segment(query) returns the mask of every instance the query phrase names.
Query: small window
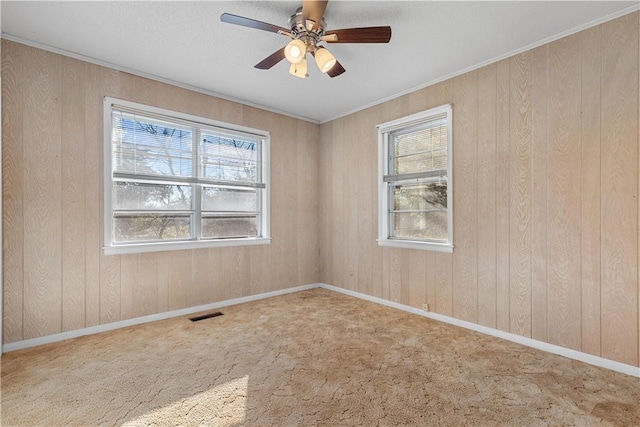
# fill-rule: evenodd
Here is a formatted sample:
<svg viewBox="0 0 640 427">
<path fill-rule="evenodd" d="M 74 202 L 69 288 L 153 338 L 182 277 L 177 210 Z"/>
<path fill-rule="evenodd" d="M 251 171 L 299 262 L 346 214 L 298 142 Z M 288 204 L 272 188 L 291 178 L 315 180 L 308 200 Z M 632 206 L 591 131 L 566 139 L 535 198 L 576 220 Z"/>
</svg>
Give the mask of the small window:
<svg viewBox="0 0 640 427">
<path fill-rule="evenodd" d="M 269 133 L 111 98 L 105 98 L 105 225 L 105 253 L 109 254 L 269 243 L 269 188 L 268 175 Z"/>
<path fill-rule="evenodd" d="M 453 248 L 451 152 L 452 142 L 452 110 L 450 105 L 446 105 L 379 125 L 379 236 L 378 241 L 380 245 L 452 252 Z"/>
</svg>

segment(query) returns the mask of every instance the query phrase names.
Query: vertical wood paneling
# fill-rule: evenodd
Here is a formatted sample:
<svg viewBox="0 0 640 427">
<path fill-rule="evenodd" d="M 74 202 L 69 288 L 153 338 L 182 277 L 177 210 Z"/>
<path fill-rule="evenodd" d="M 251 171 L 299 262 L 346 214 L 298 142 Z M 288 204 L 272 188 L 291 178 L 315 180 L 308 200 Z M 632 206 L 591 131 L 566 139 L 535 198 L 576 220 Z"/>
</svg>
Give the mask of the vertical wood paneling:
<svg viewBox="0 0 640 427">
<path fill-rule="evenodd" d="M 332 165 L 331 174 L 331 198 L 330 202 L 331 230 L 330 229 L 331 236 L 332 284 L 340 287 L 344 285 L 344 252 L 345 248 L 344 241 L 344 212 L 343 205 L 344 179 L 343 169 L 344 165 L 344 158 L 343 120 L 339 119 L 332 123 L 331 130 L 331 161 Z"/>
<path fill-rule="evenodd" d="M 477 251 L 478 275 L 478 323 L 482 325 L 495 328 L 496 323 L 496 169 L 497 105 L 497 64 L 493 64 L 478 70 L 478 148 L 477 171 L 478 195 L 477 199 L 478 205 L 478 247 Z"/>
<path fill-rule="evenodd" d="M 158 284 L 158 264 L 157 266 L 158 253 L 143 253 L 134 255 L 133 296 L 133 303 L 132 312 L 134 317 L 138 317 L 152 314 L 158 312 Z"/>
<path fill-rule="evenodd" d="M 134 295 L 133 291 L 134 287 L 135 267 L 135 262 L 137 255 L 132 254 L 121 255 L 121 273 L 120 277 L 121 281 L 121 291 L 120 295 L 121 299 L 120 306 L 120 315 L 122 320 L 129 319 L 134 317 Z"/>
<path fill-rule="evenodd" d="M 222 299 L 225 300 L 241 297 L 242 291 L 243 283 L 250 283 L 250 270 L 247 268 L 249 259 L 245 259 L 245 254 L 242 247 L 232 247 L 221 251 L 222 273 L 222 283 L 220 284 L 223 290 Z"/>
<path fill-rule="evenodd" d="M 411 271 L 410 273 L 411 263 L 410 254 L 411 250 L 405 249 L 401 249 L 399 254 L 400 276 L 400 299 L 399 301 L 401 304 L 409 306 L 411 302 L 410 300 L 411 294 L 410 286 L 411 284 Z"/>
<path fill-rule="evenodd" d="M 297 121 L 297 137 L 298 153 L 297 170 L 298 194 L 296 199 L 298 216 L 298 222 L 297 251 L 300 255 L 298 262 L 298 273 L 297 284 L 317 283 L 319 272 L 319 247 L 318 243 L 319 231 L 318 211 L 319 207 L 318 175 L 319 153 L 318 126 L 308 122 Z"/>
<path fill-rule="evenodd" d="M 453 317 L 477 323 L 478 295 L 477 285 L 478 241 L 478 149 L 477 132 L 478 126 L 477 71 L 473 71 L 455 79 L 454 93 L 453 132 L 454 137 L 453 150 L 453 180 L 455 187 L 453 195 L 454 199 L 453 219 L 455 228 L 453 262 Z"/>
<path fill-rule="evenodd" d="M 358 142 L 356 144 L 355 115 L 346 117 L 343 129 L 344 137 L 343 141 L 350 141 L 344 143 L 345 157 L 344 161 L 347 166 L 344 169 L 345 184 L 343 195 L 343 203 L 346 221 L 344 226 L 345 242 L 344 286 L 348 289 L 357 291 L 358 285 L 359 244 L 358 237 L 358 231 L 360 219 L 359 208 L 360 178 L 359 178 L 361 158 L 361 154 Z"/>
<path fill-rule="evenodd" d="M 601 158 L 602 212 L 602 314 L 602 353 L 603 357 L 638 366 L 638 199 L 638 23 L 637 12 L 602 25 L 601 132 L 603 149 Z"/>
<path fill-rule="evenodd" d="M 435 280 L 436 278 L 435 296 L 436 302 L 434 311 L 440 314 L 451 316 L 453 313 L 453 290 L 452 286 L 453 268 L 453 258 L 450 254 L 438 252 L 440 253 L 435 254 Z"/>
<path fill-rule="evenodd" d="M 400 303 L 402 298 L 402 250 L 397 248 L 389 248 L 389 298 L 391 301 Z"/>
<path fill-rule="evenodd" d="M 511 187 L 510 198 L 510 332 L 527 337 L 531 337 L 531 174 L 531 51 L 514 56 L 510 60 L 510 182 Z"/>
<path fill-rule="evenodd" d="M 548 171 L 547 166 L 548 148 L 548 102 L 550 91 L 549 87 L 548 56 L 549 44 L 532 50 L 532 133 L 531 137 L 532 181 L 531 226 L 532 231 L 531 242 L 532 266 L 532 338 L 543 341 L 547 341 L 547 196 Z"/>
<path fill-rule="evenodd" d="M 581 215 L 581 104 L 580 100 L 581 90 L 580 80 L 581 74 L 580 35 L 573 35 L 549 44 L 549 91 L 556 95 L 549 100 L 548 129 L 549 133 L 548 160 L 548 228 L 549 232 L 547 269 L 548 273 L 548 339 L 550 343 L 578 350 L 581 348 L 581 259 L 575 255 L 581 252 L 581 228 L 578 219 Z"/>
<path fill-rule="evenodd" d="M 210 261 L 211 263 L 210 254 L 211 249 L 202 249 L 198 250 L 194 250 L 190 260 L 191 264 L 191 268 L 189 272 L 185 271 L 186 277 L 178 281 L 174 280 L 168 283 L 169 306 L 174 302 L 180 302 L 180 307 L 185 307 L 204 304 L 209 301 L 218 301 L 222 292 L 221 286 L 217 284 L 217 278 L 221 273 L 221 269 L 211 270 Z M 214 295 L 212 292 L 212 288 L 220 290 L 220 294 Z"/>
<path fill-rule="evenodd" d="M 158 281 L 157 285 L 158 301 L 158 309 L 160 312 L 169 311 L 169 288 L 170 284 L 174 279 L 170 277 L 173 271 L 179 271 L 179 269 L 174 269 L 170 262 L 173 258 L 174 252 L 162 252 L 158 254 Z M 191 277 L 191 265 L 188 264 L 189 271 L 188 276 Z M 191 253 L 193 251 L 183 251 L 181 252 L 187 252 Z M 178 255 L 181 251 L 180 251 L 176 251 Z"/>
<path fill-rule="evenodd" d="M 272 236 L 272 285 L 278 289 L 294 286 L 297 284 L 297 266 L 298 262 L 297 243 L 297 201 L 298 183 L 296 177 L 295 168 L 293 175 L 289 169 L 295 167 L 297 155 L 297 132 L 294 120 L 283 116 L 277 116 L 276 125 L 272 128 L 271 140 L 280 142 L 271 146 L 271 177 L 274 182 L 284 183 L 280 185 L 272 185 L 271 192 L 272 207 L 271 212 Z"/>
<path fill-rule="evenodd" d="M 99 263 L 99 320 L 101 324 L 113 322 L 120 319 L 121 285 L 121 257 L 118 255 L 105 256 L 100 249 L 98 261 Z M 101 100 L 105 96 L 120 96 L 120 79 L 121 73 L 112 70 L 101 68 L 101 92 L 94 94 L 94 99 Z M 100 242 L 105 242 L 104 229 L 102 225 L 104 222 L 104 200 L 101 189 L 101 193 L 97 195 L 99 203 L 99 222 L 100 226 L 99 230 Z M 103 162 L 103 134 L 99 133 L 96 142 L 99 149 L 99 159 L 101 165 Z M 99 188 L 104 189 L 104 174 L 100 173 Z M 102 103 L 100 103 L 98 112 L 102 121 Z M 98 131 L 102 132 L 102 127 L 98 126 Z"/>
<path fill-rule="evenodd" d="M 429 305 L 429 310 L 436 310 L 436 262 L 435 253 L 430 252 L 426 254 L 426 267 L 425 288 L 426 286 L 425 295 L 426 301 Z"/>
<path fill-rule="evenodd" d="M 100 254 L 100 323 L 103 324 L 113 322 L 120 319 L 121 301 L 120 290 L 121 292 L 121 258 L 119 255 L 107 256 Z"/>
<path fill-rule="evenodd" d="M 162 312 L 186 307 L 190 305 L 198 305 L 197 299 L 201 304 L 208 301 L 206 276 L 207 272 L 207 260 L 200 265 L 194 265 L 194 253 L 202 254 L 206 257 L 207 251 L 199 251 L 183 250 L 181 251 L 175 251 L 161 252 L 157 254 L 157 274 L 158 282 L 157 289 L 158 310 Z M 204 280 L 204 284 L 195 281 L 191 272 L 203 272 Z M 193 298 L 188 305 L 185 295 L 193 295 L 195 290 L 200 298 Z"/>
<path fill-rule="evenodd" d="M 637 334 L 638 338 L 637 345 L 638 350 L 637 355 L 637 365 L 640 366 L 640 271 L 639 271 L 637 283 L 637 287 L 636 294 L 638 304 L 636 315 L 638 325 Z M 640 97 L 639 100 L 638 108 L 639 117 L 638 130 L 639 128 L 638 142 L 640 145 Z M 640 35 L 640 13 L 636 13 L 639 30 L 639 37 Z M 638 210 L 638 222 L 640 223 L 640 197 L 638 200 L 639 205 Z M 640 80 L 640 64 L 639 62 L 638 73 L 638 77 Z M 639 86 L 638 95 L 640 96 L 640 81 L 638 82 Z M 638 160 L 638 167 L 640 170 L 640 157 Z M 638 262 L 638 267 L 640 270 L 640 259 L 639 257 Z M 640 178 L 640 171 L 638 175 L 639 180 Z M 640 251 L 639 250 L 638 255 L 640 258 Z M 640 52 L 638 58 L 640 61 Z M 640 225 L 639 226 L 639 232 L 640 230 Z M 640 46 L 640 39 L 639 44 Z M 640 156 L 640 149 L 639 154 Z M 640 182 L 639 185 L 640 188 Z M 639 237 L 640 240 L 640 234 Z"/>
<path fill-rule="evenodd" d="M 374 193 L 374 186 L 377 190 L 377 139 L 375 110 L 370 109 L 362 112 L 358 115 L 358 119 L 354 124 L 354 141 L 359 157 L 357 161 L 359 173 L 357 179 L 359 185 L 357 212 L 358 218 L 357 222 L 358 226 L 357 240 L 358 244 L 358 285 L 356 290 L 369 295 L 374 295 L 374 269 L 376 265 L 373 256 L 377 244 L 376 240 L 377 236 L 377 211 L 372 200 Z"/>
<path fill-rule="evenodd" d="M 3 341 L 8 342 L 23 340 L 23 285 L 24 281 L 23 252 L 23 133 L 22 125 L 23 121 L 23 66 L 22 62 L 23 50 L 13 43 L 2 39 L 2 93 L 2 202 L 3 252 L 3 308 L 2 313 Z"/>
<path fill-rule="evenodd" d="M 378 245 L 377 240 L 378 234 L 378 151 L 377 128 L 369 130 L 373 138 L 367 144 L 371 166 L 370 174 L 372 182 L 369 188 L 370 196 L 371 194 L 370 205 L 372 216 L 371 223 L 369 228 L 373 241 L 371 242 L 372 250 L 372 282 L 373 295 L 382 298 L 388 286 L 385 287 L 385 282 L 388 283 L 388 275 L 385 269 L 385 263 L 388 263 L 388 248 L 384 248 Z M 381 104 L 369 110 L 372 114 L 372 120 L 376 125 L 380 123 L 384 122 L 385 112 L 385 106 Z M 367 266 L 362 267 L 367 269 Z"/>
<path fill-rule="evenodd" d="M 600 311 L 601 297 L 601 193 L 600 189 L 601 181 L 600 164 L 601 160 L 600 129 L 601 117 L 601 74 L 602 62 L 601 39 L 601 25 L 581 32 L 582 42 L 582 73 L 581 77 L 582 87 L 582 187 L 581 191 L 582 201 L 581 223 L 582 297 L 582 351 L 599 356 L 601 355 L 601 315 Z"/>
<path fill-rule="evenodd" d="M 173 277 L 164 284 L 162 271 L 160 265 L 158 271 L 158 304 L 163 304 L 162 298 L 166 291 L 167 297 L 167 307 L 171 310 L 180 307 L 186 307 L 192 304 L 196 305 L 215 300 L 210 297 L 210 283 L 212 278 L 209 274 L 209 250 L 191 250 L 191 266 L 187 267 L 189 269 L 181 275 L 180 267 L 175 268 L 181 276 L 173 278 Z M 185 293 L 185 285 L 192 287 Z M 173 268 L 169 267 L 171 271 L 171 275 L 175 274 Z M 192 281 L 189 283 L 183 284 L 187 279 Z M 162 259 L 158 259 L 159 264 L 163 262 Z"/>
<path fill-rule="evenodd" d="M 409 305 L 418 308 L 422 308 L 422 306 L 426 301 L 426 263 L 424 251 L 416 250 L 410 250 L 408 256 L 409 254 Z"/>
<path fill-rule="evenodd" d="M 61 225 L 61 132 L 61 80 L 60 56 L 30 48 L 23 65 L 24 80 L 29 82 L 24 88 L 23 106 L 24 236 L 24 256 L 29 264 L 25 264 L 24 279 L 24 339 L 62 332 L 61 307 L 61 248 L 62 244 Z"/>
<path fill-rule="evenodd" d="M 84 148 L 85 142 L 84 113 L 86 78 L 86 63 L 68 58 L 62 58 L 62 66 L 65 71 L 62 76 L 62 97 L 61 101 L 62 115 L 62 169 L 62 213 L 62 246 L 61 250 L 62 260 L 62 330 L 65 331 L 82 328 L 85 324 L 85 268 L 84 213 L 85 196 L 84 183 Z"/>
<path fill-rule="evenodd" d="M 240 266 L 243 270 L 242 272 L 241 279 L 240 296 L 246 296 L 251 295 L 251 290 L 252 286 L 251 279 L 251 272 L 252 268 L 251 255 L 250 247 L 246 246 L 242 246 L 240 253 Z M 299 272 L 298 278 L 306 276 L 306 272 Z M 304 254 L 300 254 L 302 255 L 297 259 L 304 259 Z"/>
<path fill-rule="evenodd" d="M 266 273 L 270 270 L 271 262 L 271 252 L 267 246 L 261 245 L 256 245 L 250 247 L 251 273 L 250 279 L 251 281 L 251 289 L 250 293 L 254 295 L 267 292 L 271 290 L 271 275 Z"/>
<path fill-rule="evenodd" d="M 424 88 L 408 94 L 408 98 L 409 108 L 412 113 L 417 113 L 429 109 L 429 88 Z"/>
<path fill-rule="evenodd" d="M 510 140 L 509 136 L 510 130 L 510 72 L 511 64 L 509 58 L 497 63 L 497 115 L 496 120 L 497 126 L 496 149 L 496 291 L 496 324 L 498 329 L 505 331 L 510 330 L 510 247 Z"/>
<path fill-rule="evenodd" d="M 390 281 L 391 267 L 391 248 L 387 247 L 383 247 L 382 250 L 382 298 L 389 300 L 391 300 L 391 285 Z"/>
<path fill-rule="evenodd" d="M 208 290 L 208 298 L 212 301 L 218 301 L 223 300 L 226 291 L 224 285 L 224 253 L 227 251 L 223 248 L 211 248 L 204 251 L 207 255 L 207 263 L 206 274 Z M 190 300 L 186 301 L 188 306 L 197 305 L 197 301 L 203 296 L 198 293 L 193 293 Z M 271 277 L 271 270 L 265 273 Z"/>
<path fill-rule="evenodd" d="M 332 174 L 324 173 L 324 171 L 332 170 L 332 122 L 320 125 L 319 156 L 319 179 L 320 187 L 319 191 L 320 201 L 319 205 L 320 209 L 320 234 L 319 239 L 320 259 L 321 263 L 320 268 L 320 281 L 323 283 L 333 283 L 332 276 L 332 217 L 331 206 L 329 202 L 332 198 Z"/>
<path fill-rule="evenodd" d="M 287 185 L 272 186 L 272 192 L 281 189 L 285 192 L 285 204 L 275 204 L 275 212 L 284 218 L 284 238 L 283 258 L 288 262 L 280 264 L 284 281 L 277 285 L 285 288 L 298 285 L 298 259 L 303 256 L 296 251 L 298 238 L 299 216 L 297 199 L 299 186 L 295 166 L 298 161 L 298 146 L 296 120 L 288 117 L 283 117 L 283 127 L 285 131 L 281 141 L 287 141 L 286 144 L 281 143 L 276 145 L 281 151 L 275 153 L 287 167 L 283 167 L 283 173 L 277 181 Z"/>
<path fill-rule="evenodd" d="M 242 104 L 235 102 L 231 102 L 217 98 L 209 98 L 208 107 L 209 105 L 209 116 L 222 121 L 238 124 L 243 122 L 244 108 Z M 282 118 L 280 115 L 278 118 Z"/>
<path fill-rule="evenodd" d="M 22 339 L 22 320 L 24 272 L 23 263 L 23 180 L 22 172 L 23 156 L 22 120 L 23 96 L 22 50 L 12 43 L 2 39 L 2 179 L 3 275 L 3 319 L 2 324 L 4 341 L 18 341 Z"/>
<path fill-rule="evenodd" d="M 98 325 L 100 321 L 100 282 L 101 224 L 100 200 L 102 196 L 101 176 L 103 156 L 102 113 L 103 109 L 103 92 L 102 88 L 104 71 L 101 67 L 91 64 L 87 64 L 88 69 L 85 108 L 85 177 L 84 181 L 85 195 L 85 320 L 85 327 Z"/>
<path fill-rule="evenodd" d="M 410 100 L 409 95 L 405 95 L 391 100 L 387 103 L 385 103 L 387 117 L 384 119 L 387 121 L 393 120 L 412 114 Z"/>
</svg>

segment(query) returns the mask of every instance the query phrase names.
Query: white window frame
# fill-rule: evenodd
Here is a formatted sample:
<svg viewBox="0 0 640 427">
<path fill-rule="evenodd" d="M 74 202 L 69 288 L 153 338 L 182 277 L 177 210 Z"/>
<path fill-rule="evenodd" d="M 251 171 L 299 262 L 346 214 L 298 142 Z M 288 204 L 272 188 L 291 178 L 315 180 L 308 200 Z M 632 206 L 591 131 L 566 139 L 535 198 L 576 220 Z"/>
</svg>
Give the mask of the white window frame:
<svg viewBox="0 0 640 427">
<path fill-rule="evenodd" d="M 377 126 L 378 130 L 378 237 L 377 241 L 380 246 L 427 250 L 453 253 L 453 191 L 452 146 L 453 132 L 452 107 L 450 103 L 438 107 L 381 124 Z M 447 128 L 447 242 L 438 242 L 426 240 L 418 240 L 396 239 L 390 237 L 389 210 L 390 185 L 399 181 L 388 182 L 384 181 L 385 176 L 389 174 L 389 133 L 398 130 L 428 122 L 434 116 L 442 115 L 446 113 Z"/>
<path fill-rule="evenodd" d="M 223 122 L 142 104 L 109 97 L 105 97 L 103 102 L 104 176 L 104 239 L 103 250 L 105 255 L 149 252 L 216 247 L 222 247 L 265 244 L 269 244 L 271 240 L 270 233 L 270 132 Z M 260 198 L 258 216 L 260 236 L 252 237 L 170 241 L 135 243 L 113 243 L 112 236 L 113 202 L 112 133 L 112 112 L 113 108 L 137 112 L 142 116 L 160 117 L 169 122 L 190 122 L 194 128 L 213 128 L 218 129 L 228 134 L 238 133 L 256 137 L 262 141 L 258 150 L 260 156 L 258 167 L 261 182 L 265 187 Z M 196 225 L 200 223 L 200 184 L 197 178 L 193 178 L 191 182 L 197 190 L 193 195 L 195 208 Z M 200 143 L 196 142 L 194 146 L 198 147 Z M 192 155 L 197 159 L 197 152 Z M 162 182 L 162 176 L 157 178 Z M 193 170 L 197 174 L 195 166 Z"/>
</svg>

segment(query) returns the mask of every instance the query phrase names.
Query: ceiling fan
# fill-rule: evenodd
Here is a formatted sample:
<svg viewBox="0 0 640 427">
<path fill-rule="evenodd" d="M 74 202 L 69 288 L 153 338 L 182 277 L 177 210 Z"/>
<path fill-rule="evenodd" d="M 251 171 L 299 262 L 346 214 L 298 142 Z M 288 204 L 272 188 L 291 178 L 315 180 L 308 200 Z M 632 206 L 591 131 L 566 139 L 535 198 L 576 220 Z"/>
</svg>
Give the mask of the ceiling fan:
<svg viewBox="0 0 640 427">
<path fill-rule="evenodd" d="M 288 21 L 289 29 L 248 18 L 227 13 L 221 14 L 221 21 L 228 23 L 266 31 L 284 35 L 292 39 L 286 46 L 278 50 L 254 66 L 259 69 L 270 69 L 285 58 L 291 63 L 289 71 L 292 75 L 302 78 L 308 77 L 306 55 L 308 53 L 313 56 L 319 69 L 333 78 L 344 73 L 345 69 L 325 47 L 320 45 L 321 42 L 334 43 L 389 43 L 391 36 L 391 26 L 352 28 L 333 30 L 326 30 L 326 24 L 324 14 L 328 1 L 321 1 L 305 0 L 302 7 L 297 10 Z"/>
</svg>

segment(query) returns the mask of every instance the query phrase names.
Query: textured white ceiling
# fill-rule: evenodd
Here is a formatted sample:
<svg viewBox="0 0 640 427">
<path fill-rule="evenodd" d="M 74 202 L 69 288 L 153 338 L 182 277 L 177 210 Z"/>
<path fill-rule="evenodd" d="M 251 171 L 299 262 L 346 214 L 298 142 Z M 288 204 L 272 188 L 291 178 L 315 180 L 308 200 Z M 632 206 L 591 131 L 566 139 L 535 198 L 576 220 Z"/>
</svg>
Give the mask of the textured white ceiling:
<svg viewBox="0 0 640 427">
<path fill-rule="evenodd" d="M 287 62 L 283 61 L 268 71 L 252 68 L 255 64 L 287 43 L 288 38 L 275 34 L 220 22 L 220 14 L 227 12 L 286 27 L 288 18 L 301 5 L 301 1 L 144 2 L 140 1 L 28 2 L 1 1 L 2 36 L 10 39 L 72 53 L 136 72 L 314 121 L 322 122 L 439 79 L 585 25 L 636 7 L 638 2 L 593 1 L 545 2 L 468 2 L 342 1 L 329 1 L 325 17 L 328 29 L 385 25 L 393 27 L 390 44 L 333 44 L 328 46 L 348 72 L 333 79 L 320 73 L 313 63 L 309 63 L 310 77 L 303 80 L 289 75 Z"/>
</svg>

